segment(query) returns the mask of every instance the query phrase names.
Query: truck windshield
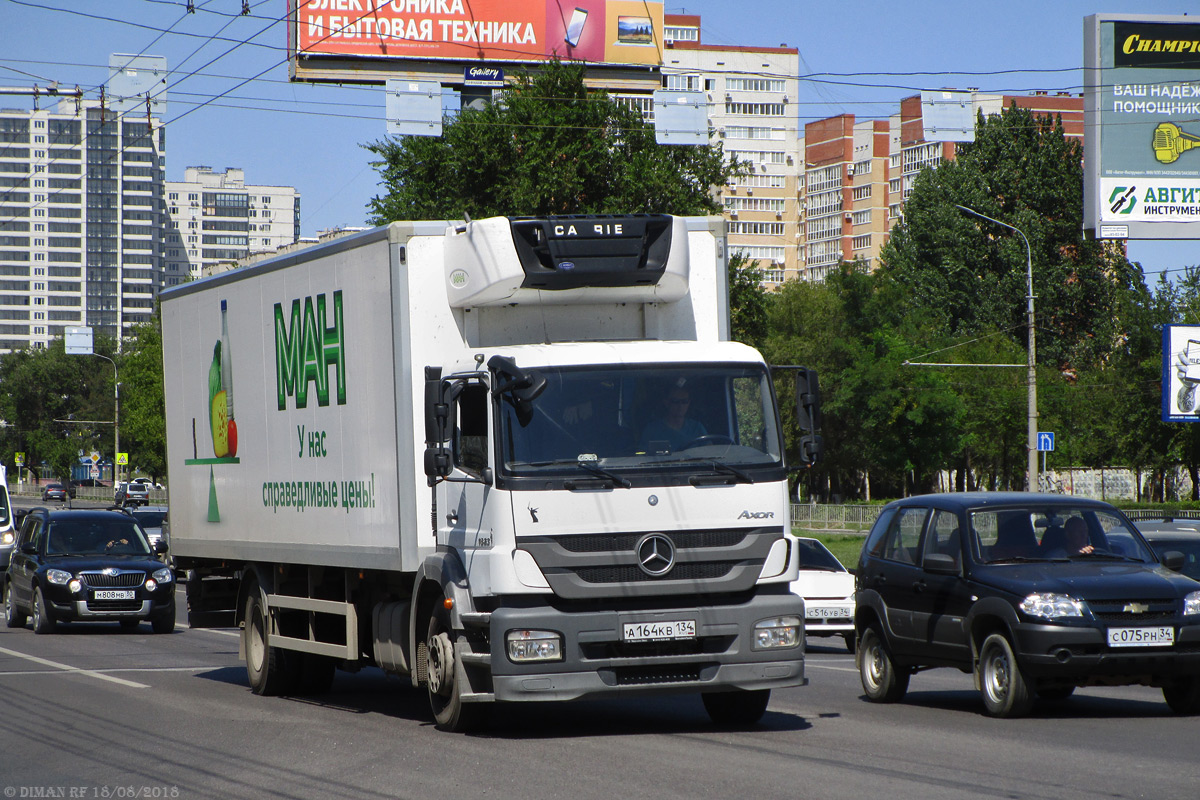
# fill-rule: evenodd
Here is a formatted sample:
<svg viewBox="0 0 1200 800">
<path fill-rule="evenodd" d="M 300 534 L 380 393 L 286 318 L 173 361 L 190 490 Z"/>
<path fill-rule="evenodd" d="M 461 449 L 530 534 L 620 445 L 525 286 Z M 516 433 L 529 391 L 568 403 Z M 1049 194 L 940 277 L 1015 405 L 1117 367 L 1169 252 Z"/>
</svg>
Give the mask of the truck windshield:
<svg viewBox="0 0 1200 800">
<path fill-rule="evenodd" d="M 748 479 L 746 469 L 783 466 L 781 440 L 769 376 L 762 365 L 691 364 L 667 366 L 656 364 L 539 369 L 547 379 L 546 389 L 533 401 L 531 414 L 519 414 L 512 404 L 502 401 L 499 425 L 502 469 L 511 476 L 598 475 L 597 467 L 612 473 L 638 469 L 678 469 L 696 472 L 697 466 L 742 480 Z"/>
</svg>

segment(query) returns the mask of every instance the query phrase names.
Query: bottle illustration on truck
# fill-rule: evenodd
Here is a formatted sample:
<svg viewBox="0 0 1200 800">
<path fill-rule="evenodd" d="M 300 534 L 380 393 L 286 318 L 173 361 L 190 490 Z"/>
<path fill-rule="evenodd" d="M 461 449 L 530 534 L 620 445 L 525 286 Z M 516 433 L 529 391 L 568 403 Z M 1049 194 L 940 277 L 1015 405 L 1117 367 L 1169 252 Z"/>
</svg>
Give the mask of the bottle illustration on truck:
<svg viewBox="0 0 1200 800">
<path fill-rule="evenodd" d="M 227 300 L 221 299 L 221 336 L 214 345 L 212 359 L 208 374 L 209 413 L 214 455 L 218 458 L 236 457 L 238 444 L 237 429 L 234 412 L 231 362 L 232 358 L 229 340 L 227 318 Z"/>
<path fill-rule="evenodd" d="M 437 728 L 461 732 L 480 725 L 496 704 L 637 695 L 700 695 L 714 722 L 748 724 L 764 715 L 772 689 L 804 685 L 804 600 L 788 591 L 799 562 L 789 528 L 788 475 L 813 464 L 821 453 L 818 377 L 805 367 L 771 368 L 753 348 L 730 340 L 724 221 L 641 214 L 534 218 L 498 217 L 461 223 L 399 222 L 163 291 L 164 358 L 173 555 L 187 577 L 189 623 L 194 627 L 237 625 L 250 688 L 257 694 L 305 694 L 330 689 L 336 670 L 375 666 L 426 692 Z M 800 434 L 798 452 L 787 456 L 774 376 L 787 374 Z M 197 453 L 197 420 L 210 420 L 213 458 Z"/>
</svg>

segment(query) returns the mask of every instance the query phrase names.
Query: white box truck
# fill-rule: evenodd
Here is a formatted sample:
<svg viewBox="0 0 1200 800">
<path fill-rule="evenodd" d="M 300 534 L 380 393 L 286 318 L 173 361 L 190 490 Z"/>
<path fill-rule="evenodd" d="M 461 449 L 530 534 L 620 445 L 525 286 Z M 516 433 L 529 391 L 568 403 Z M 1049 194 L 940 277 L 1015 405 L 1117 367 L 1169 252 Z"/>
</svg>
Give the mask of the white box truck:
<svg viewBox="0 0 1200 800">
<path fill-rule="evenodd" d="M 803 604 L 787 590 L 798 571 L 790 539 L 784 440 L 769 368 L 755 349 L 729 341 L 724 226 L 720 219 L 637 216 L 496 218 L 464 223 L 400 222 L 166 290 L 162 302 L 172 555 L 186 575 L 191 625 L 238 624 L 250 685 L 259 695 L 327 690 L 337 667 L 376 666 L 426 688 L 438 728 L 470 729 L 492 703 L 698 692 L 714 721 L 746 723 L 760 719 L 772 688 L 804 685 Z M 799 369 L 797 410 L 809 428 L 818 419 L 815 374 Z M 801 461 L 815 459 L 820 437 L 807 434 Z"/>
</svg>

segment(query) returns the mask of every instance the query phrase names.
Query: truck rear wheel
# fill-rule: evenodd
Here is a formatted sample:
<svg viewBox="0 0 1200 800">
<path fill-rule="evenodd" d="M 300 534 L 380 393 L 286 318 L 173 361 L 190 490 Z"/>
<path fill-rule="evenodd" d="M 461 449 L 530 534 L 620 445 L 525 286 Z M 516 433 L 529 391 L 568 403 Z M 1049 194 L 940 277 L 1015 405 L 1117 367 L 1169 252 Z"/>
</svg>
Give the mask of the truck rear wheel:
<svg viewBox="0 0 1200 800">
<path fill-rule="evenodd" d="M 478 704 L 464 703 L 462 695 L 469 689 L 463 683 L 461 670 L 456 663 L 454 644 L 456 633 L 452 630 L 449 614 L 439 603 L 430 616 L 426 643 L 428 652 L 426 685 L 436 727 L 440 730 L 455 732 L 467 732 L 480 726 L 486 715 L 486 708 Z"/>
<path fill-rule="evenodd" d="M 749 726 L 757 724 L 764 715 L 770 699 L 770 689 L 761 690 L 743 690 L 703 693 L 702 698 L 706 710 L 713 722 L 723 726 Z"/>
<path fill-rule="evenodd" d="M 243 638 L 248 679 L 254 694 L 270 696 L 286 693 L 290 688 L 291 676 L 287 668 L 287 654 L 282 649 L 267 646 L 268 614 L 265 596 L 257 586 L 248 593 L 245 609 Z"/>
</svg>

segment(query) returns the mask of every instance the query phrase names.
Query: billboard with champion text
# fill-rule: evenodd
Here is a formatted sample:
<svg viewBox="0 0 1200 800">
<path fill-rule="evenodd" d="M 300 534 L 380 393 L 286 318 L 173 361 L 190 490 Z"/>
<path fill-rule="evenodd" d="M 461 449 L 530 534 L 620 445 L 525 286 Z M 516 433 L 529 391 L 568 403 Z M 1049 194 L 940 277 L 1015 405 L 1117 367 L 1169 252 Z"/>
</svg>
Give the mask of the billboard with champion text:
<svg viewBox="0 0 1200 800">
<path fill-rule="evenodd" d="M 1086 227 L 1095 229 L 1099 238 L 1198 238 L 1195 229 L 1200 221 L 1200 24 L 1188 17 L 1169 17 L 1097 15 L 1087 18 L 1085 54 L 1087 58 L 1085 103 Z"/>
<path fill-rule="evenodd" d="M 353 57 L 437 61 L 543 62 L 553 58 L 617 65 L 662 65 L 663 3 L 638 0 L 291 0 L 295 9 L 292 55 Z"/>
</svg>

